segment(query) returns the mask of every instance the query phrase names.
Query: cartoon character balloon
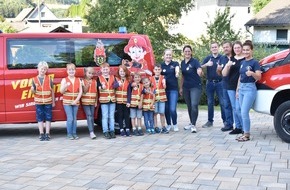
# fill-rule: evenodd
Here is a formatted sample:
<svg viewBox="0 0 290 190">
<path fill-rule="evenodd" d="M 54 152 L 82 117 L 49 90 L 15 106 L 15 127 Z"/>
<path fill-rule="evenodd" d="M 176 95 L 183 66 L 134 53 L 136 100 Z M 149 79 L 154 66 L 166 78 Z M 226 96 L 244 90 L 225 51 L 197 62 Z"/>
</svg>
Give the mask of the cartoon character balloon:
<svg viewBox="0 0 290 190">
<path fill-rule="evenodd" d="M 106 61 L 106 55 L 104 45 L 101 40 L 98 40 L 96 46 L 95 50 L 94 51 L 94 60 L 96 64 L 96 65 L 100 66 L 102 64 Z"/>
<path fill-rule="evenodd" d="M 144 58 L 147 53 L 150 52 L 150 48 L 148 47 L 145 39 L 141 36 L 132 36 L 129 41 L 127 45 L 124 48 L 124 52 L 128 54 L 131 58 L 132 60 L 133 61 L 129 63 L 128 61 L 123 62 L 123 64 L 127 66 L 131 72 L 136 72 L 145 73 L 149 75 L 152 75 L 152 72 L 149 70 L 148 69 L 147 63 Z"/>
</svg>

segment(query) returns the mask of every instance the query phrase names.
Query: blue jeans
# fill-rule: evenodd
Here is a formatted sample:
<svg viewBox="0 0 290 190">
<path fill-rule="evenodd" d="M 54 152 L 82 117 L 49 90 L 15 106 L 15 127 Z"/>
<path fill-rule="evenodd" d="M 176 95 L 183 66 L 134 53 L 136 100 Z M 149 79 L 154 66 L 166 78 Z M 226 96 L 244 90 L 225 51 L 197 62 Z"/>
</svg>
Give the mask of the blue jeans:
<svg viewBox="0 0 290 190">
<path fill-rule="evenodd" d="M 168 90 L 170 91 L 166 91 L 167 100 L 165 106 L 165 116 L 167 124 L 167 125 L 171 125 L 171 120 L 172 122 L 172 124 L 175 125 L 177 124 L 177 110 L 176 112 L 178 97 L 178 91 L 176 90 Z"/>
<path fill-rule="evenodd" d="M 148 129 L 154 129 L 154 111 L 143 111 L 144 119 L 144 124 L 147 130 Z"/>
<path fill-rule="evenodd" d="M 86 115 L 88 128 L 89 130 L 89 132 L 93 132 L 94 130 L 94 116 L 95 106 L 93 105 L 83 105 L 83 108 Z"/>
<path fill-rule="evenodd" d="M 112 132 L 114 131 L 114 127 L 115 121 L 114 117 L 116 105 L 115 103 L 103 103 L 105 104 L 101 104 L 102 120 L 102 125 L 103 133 L 108 132 L 108 131 Z"/>
<path fill-rule="evenodd" d="M 230 100 L 233 112 L 234 120 L 235 124 L 235 128 L 240 129 L 242 129 L 242 123 L 241 110 L 240 106 L 239 99 L 236 98 L 236 91 L 234 90 L 227 90 L 229 98 L 230 98 Z"/>
<path fill-rule="evenodd" d="M 219 104 L 221 109 L 221 116 L 224 123 L 226 120 L 224 108 L 223 93 L 223 91 L 222 82 L 213 82 L 207 81 L 206 86 L 206 90 L 208 109 L 208 121 L 212 123 L 213 123 L 214 113 L 214 103 L 215 99 L 214 98 L 215 92 L 219 100 Z"/>
<path fill-rule="evenodd" d="M 196 121 L 197 121 L 199 111 L 198 108 L 199 103 L 202 91 L 200 88 L 193 88 L 189 89 L 183 88 L 183 94 L 185 101 L 187 105 L 189 118 L 192 125 L 196 125 Z"/>
<path fill-rule="evenodd" d="M 241 108 L 242 124 L 244 133 L 250 133 L 250 121 L 249 112 L 255 100 L 257 93 L 257 89 L 255 83 L 240 83 L 239 92 L 239 100 Z"/>
<path fill-rule="evenodd" d="M 223 89 L 223 101 L 224 105 L 225 117 L 226 117 L 225 122 L 226 127 L 233 127 L 234 120 L 233 119 L 233 112 L 229 96 L 226 89 Z"/>
<path fill-rule="evenodd" d="M 80 106 L 76 105 L 63 105 L 66 115 L 67 119 L 66 125 L 67 129 L 67 136 L 70 137 L 78 135 L 76 134 L 77 124 L 77 117 L 78 107 Z"/>
</svg>

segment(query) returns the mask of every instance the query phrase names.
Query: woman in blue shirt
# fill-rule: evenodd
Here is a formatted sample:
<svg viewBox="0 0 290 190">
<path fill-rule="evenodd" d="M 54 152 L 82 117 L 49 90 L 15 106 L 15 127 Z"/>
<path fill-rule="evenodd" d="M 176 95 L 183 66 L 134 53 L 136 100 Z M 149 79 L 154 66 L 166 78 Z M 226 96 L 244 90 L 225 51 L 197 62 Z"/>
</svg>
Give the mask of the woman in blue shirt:
<svg viewBox="0 0 290 190">
<path fill-rule="evenodd" d="M 245 58 L 246 59 L 241 62 L 240 73 L 240 77 L 239 82 L 237 87 L 239 102 L 241 107 L 242 125 L 244 133 L 244 134 L 236 139 L 240 142 L 242 142 L 250 140 L 250 123 L 249 112 L 255 100 L 257 92 L 257 90 L 255 82 L 261 79 L 261 72 L 259 63 L 257 60 L 253 59 L 253 46 L 251 41 L 246 41 L 243 45 L 243 53 Z"/>
<path fill-rule="evenodd" d="M 201 80 L 200 76 L 202 75 L 202 71 L 201 66 L 198 60 L 192 57 L 192 50 L 191 46 L 187 45 L 183 47 L 184 59 L 181 63 L 181 67 L 182 75 L 181 81 L 180 94 L 183 95 L 188 108 L 188 112 L 190 120 L 190 125 L 184 128 L 185 130 L 190 129 L 192 133 L 196 133 L 196 126 L 195 128 L 197 118 L 198 116 L 198 107 L 202 91 L 202 87 Z"/>
<path fill-rule="evenodd" d="M 173 128 L 174 132 L 179 130 L 177 124 L 177 114 L 176 107 L 177 109 L 178 91 L 178 85 L 179 67 L 179 63 L 174 61 L 172 61 L 172 50 L 168 49 L 167 48 L 164 52 L 164 61 L 161 65 L 162 72 L 160 73 L 165 76 L 166 82 L 166 92 L 167 100 L 165 104 L 165 116 L 167 124 L 167 128 L 168 132 L 170 130 L 172 126 L 171 124 L 173 124 Z"/>
</svg>

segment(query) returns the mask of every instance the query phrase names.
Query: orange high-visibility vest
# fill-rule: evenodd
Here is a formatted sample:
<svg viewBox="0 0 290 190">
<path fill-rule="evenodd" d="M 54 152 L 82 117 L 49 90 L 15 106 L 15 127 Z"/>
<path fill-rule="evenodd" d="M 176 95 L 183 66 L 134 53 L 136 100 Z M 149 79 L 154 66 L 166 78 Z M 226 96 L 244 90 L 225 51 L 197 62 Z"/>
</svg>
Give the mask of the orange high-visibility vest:
<svg viewBox="0 0 290 190">
<path fill-rule="evenodd" d="M 79 93 L 81 86 L 81 82 L 79 78 L 75 77 L 74 83 L 72 83 L 70 79 L 67 77 L 66 78 L 65 77 L 66 83 L 70 83 L 70 84 L 67 88 L 67 89 L 63 95 L 63 104 L 66 105 L 71 105 L 74 100 L 75 102 L 75 100 L 77 97 Z M 79 101 L 78 100 L 77 105 L 79 105 Z"/>
<path fill-rule="evenodd" d="M 140 85 L 137 85 L 137 87 L 132 87 L 131 99 L 130 106 L 131 107 L 138 107 L 141 97 L 142 89 L 143 89 L 143 85 L 142 84 L 138 84 Z"/>
<path fill-rule="evenodd" d="M 167 101 L 167 98 L 165 89 L 162 83 L 162 81 L 164 78 L 164 76 L 163 75 L 159 76 L 158 84 L 154 76 L 151 77 L 151 81 L 154 89 L 155 89 L 156 94 L 155 95 L 155 101 L 158 102 L 158 101 L 163 102 Z"/>
<path fill-rule="evenodd" d="M 115 93 L 115 89 L 114 91 L 113 86 L 115 79 L 115 77 L 111 75 L 111 77 L 110 75 L 108 81 L 101 75 L 100 77 L 99 75 L 100 84 L 105 83 L 106 87 L 106 89 L 103 89 L 99 90 L 99 102 L 102 103 L 107 103 L 111 101 L 112 102 L 116 102 Z"/>
<path fill-rule="evenodd" d="M 42 85 L 37 75 L 35 78 L 34 76 L 33 81 L 36 87 L 34 97 L 35 104 L 52 104 L 52 93 L 51 82 L 50 77 L 45 75 L 43 81 Z"/>
<path fill-rule="evenodd" d="M 85 86 L 87 86 L 89 84 L 89 87 L 88 92 L 82 94 L 82 98 L 81 99 L 82 105 L 95 105 L 96 101 L 97 93 L 97 84 L 95 79 L 92 79 L 90 85 L 89 83 L 90 82 L 84 79 L 83 81 Z"/>
<path fill-rule="evenodd" d="M 150 93 L 147 93 L 143 94 L 143 102 L 142 107 L 144 111 L 150 111 L 148 110 L 153 111 L 154 111 L 153 107 L 150 106 L 150 104 L 154 101 L 154 97 L 153 99 L 154 95 L 152 93 L 154 92 L 154 88 L 152 87 L 150 87 Z"/>
<path fill-rule="evenodd" d="M 129 85 L 129 81 L 125 79 L 123 82 L 123 85 L 118 87 L 116 90 L 116 100 L 118 104 L 126 104 L 127 102 L 127 90 Z"/>
</svg>

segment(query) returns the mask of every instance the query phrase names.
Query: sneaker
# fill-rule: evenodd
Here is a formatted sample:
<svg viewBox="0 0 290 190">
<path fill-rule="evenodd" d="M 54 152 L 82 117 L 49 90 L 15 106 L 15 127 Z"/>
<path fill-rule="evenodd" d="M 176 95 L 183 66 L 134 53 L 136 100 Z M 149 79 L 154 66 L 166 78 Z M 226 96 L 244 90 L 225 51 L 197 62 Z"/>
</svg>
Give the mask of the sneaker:
<svg viewBox="0 0 290 190">
<path fill-rule="evenodd" d="M 130 129 L 126 129 L 126 136 L 129 137 L 131 136 Z"/>
<path fill-rule="evenodd" d="M 47 132 L 45 135 L 45 139 L 46 141 L 50 141 L 50 136 Z"/>
<path fill-rule="evenodd" d="M 151 134 L 155 134 L 155 131 L 153 127 L 151 130 L 150 128 Z"/>
<path fill-rule="evenodd" d="M 92 139 L 96 139 L 96 134 L 95 136 L 94 132 L 90 132 L 90 138 Z"/>
<path fill-rule="evenodd" d="M 110 132 L 105 132 L 104 134 L 104 138 L 109 139 L 111 139 L 111 137 L 109 133 Z"/>
<path fill-rule="evenodd" d="M 161 131 L 159 127 L 155 127 L 155 132 L 157 133 L 161 133 Z"/>
<path fill-rule="evenodd" d="M 162 127 L 161 132 L 161 133 L 166 134 L 170 133 L 169 132 L 166 127 Z"/>
<path fill-rule="evenodd" d="M 150 129 L 146 129 L 146 133 L 149 134 L 151 134 L 151 130 Z"/>
<path fill-rule="evenodd" d="M 226 132 L 224 131 L 229 131 L 233 130 L 233 127 L 231 126 L 226 126 L 222 128 L 221 127 L 221 131 Z"/>
<path fill-rule="evenodd" d="M 45 141 L 45 135 L 44 134 L 40 134 L 39 140 L 41 141 Z"/>
<path fill-rule="evenodd" d="M 202 128 L 206 128 L 214 126 L 213 125 L 213 123 L 208 121 L 202 126 Z"/>
<path fill-rule="evenodd" d="M 67 138 L 70 140 L 74 140 L 74 137 L 72 135 L 68 135 Z"/>
<path fill-rule="evenodd" d="M 142 130 L 143 129 L 138 129 L 138 132 L 139 136 L 143 136 L 144 134 Z"/>
<path fill-rule="evenodd" d="M 136 136 L 140 136 L 137 129 L 134 129 L 133 131 L 133 135 Z"/>
<path fill-rule="evenodd" d="M 197 130 L 195 126 L 193 124 L 191 127 L 191 133 L 197 133 Z"/>
<path fill-rule="evenodd" d="M 169 132 L 170 131 L 172 127 L 171 125 L 167 125 L 166 128 Z"/>
<path fill-rule="evenodd" d="M 178 133 L 179 129 L 177 125 L 173 125 L 173 129 L 176 133 L 177 131 Z"/>
<path fill-rule="evenodd" d="M 120 133 L 121 136 L 124 137 L 126 136 L 126 133 L 124 129 L 122 129 Z"/>
<path fill-rule="evenodd" d="M 185 129 L 183 130 L 187 130 L 191 129 L 192 124 L 191 123 L 183 128 Z"/>
<path fill-rule="evenodd" d="M 116 138 L 115 132 L 113 131 L 109 132 L 109 133 L 111 137 L 112 138 Z"/>
<path fill-rule="evenodd" d="M 74 140 L 78 140 L 80 138 L 76 135 L 73 135 Z"/>
<path fill-rule="evenodd" d="M 242 134 L 243 130 L 242 132 L 242 129 L 235 128 L 235 129 L 228 133 L 231 134 Z"/>
</svg>

